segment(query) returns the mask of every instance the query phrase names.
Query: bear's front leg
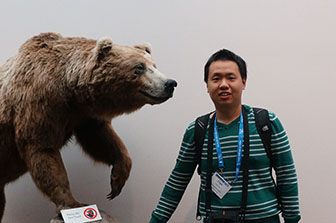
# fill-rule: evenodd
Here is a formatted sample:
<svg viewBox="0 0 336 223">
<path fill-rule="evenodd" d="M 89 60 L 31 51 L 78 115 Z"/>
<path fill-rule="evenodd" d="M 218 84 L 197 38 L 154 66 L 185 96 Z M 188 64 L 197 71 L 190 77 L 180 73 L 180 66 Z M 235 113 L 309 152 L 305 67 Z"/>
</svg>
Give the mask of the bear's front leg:
<svg viewBox="0 0 336 223">
<path fill-rule="evenodd" d="M 120 138 L 113 129 L 110 121 L 100 120 L 90 118 L 80 124 L 75 130 L 75 135 L 78 141 L 81 145 L 86 153 L 90 155 L 94 159 L 109 165 L 113 165 L 111 173 L 111 192 L 108 196 L 108 199 L 112 199 L 118 195 L 119 195 L 125 183 L 129 176 L 132 164 L 132 162 L 126 147 Z"/>
<path fill-rule="evenodd" d="M 110 182 L 111 187 L 111 191 L 107 196 L 108 199 L 112 199 L 120 194 L 121 190 L 129 176 L 132 164 L 132 162 L 127 150 L 125 146 L 124 148 L 126 149 L 122 149 L 118 152 L 120 152 L 119 159 L 116 160 L 111 171 Z"/>
<path fill-rule="evenodd" d="M 40 149 L 35 146 L 28 146 L 31 148 L 26 148 L 25 160 L 29 171 L 31 175 L 33 180 L 37 186 L 56 206 L 58 210 L 77 207 L 82 206 L 82 205 L 74 199 L 70 189 L 69 183 L 66 171 L 63 163 L 61 157 L 59 150 L 55 149 L 48 148 L 44 149 Z"/>
</svg>

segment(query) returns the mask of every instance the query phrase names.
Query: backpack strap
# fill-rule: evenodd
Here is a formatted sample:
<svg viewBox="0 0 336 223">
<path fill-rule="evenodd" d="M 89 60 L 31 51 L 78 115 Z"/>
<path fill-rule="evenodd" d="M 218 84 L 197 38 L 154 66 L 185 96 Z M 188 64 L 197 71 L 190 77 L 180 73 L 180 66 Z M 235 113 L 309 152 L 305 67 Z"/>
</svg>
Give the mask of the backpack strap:
<svg viewBox="0 0 336 223">
<path fill-rule="evenodd" d="M 207 127 L 210 115 L 212 112 L 205 115 L 198 117 L 195 121 L 194 135 L 194 139 L 195 145 L 196 155 L 198 166 L 197 171 L 200 176 L 201 173 L 201 168 L 200 166 L 201 162 L 201 158 L 204 140 Z M 199 208 L 200 204 L 200 197 L 201 189 L 199 189 L 199 193 L 197 205 L 196 219 L 199 221 L 202 219 Z"/>
<path fill-rule="evenodd" d="M 270 174 L 273 182 L 275 186 L 278 203 L 280 210 L 282 210 L 282 205 L 278 188 L 276 182 L 273 177 L 272 170 L 275 169 L 275 163 L 274 159 L 272 155 L 271 146 L 271 133 L 272 135 L 271 123 L 269 117 L 269 113 L 266 109 L 258 108 L 253 108 L 254 112 L 256 127 L 263 144 L 271 165 Z"/>
<path fill-rule="evenodd" d="M 207 114 L 199 117 L 195 120 L 194 138 L 196 154 L 197 159 L 198 167 L 197 171 L 199 175 L 201 174 L 201 170 L 200 166 L 201 162 L 201 154 L 202 152 L 205 135 L 209 119 L 210 115 L 214 112 L 211 112 Z"/>
<path fill-rule="evenodd" d="M 241 217 L 240 222 L 244 223 L 245 221 L 245 217 L 247 205 L 248 189 L 248 184 L 249 176 L 248 178 L 249 172 L 249 162 L 250 142 L 249 125 L 247 112 L 243 107 L 242 110 L 243 117 L 244 131 L 244 152 L 243 150 L 244 155 L 242 159 L 243 183 L 242 181 L 242 193 L 241 212 Z"/>
<path fill-rule="evenodd" d="M 271 166 L 274 167 L 273 162 L 273 160 L 271 150 L 271 133 L 272 135 L 271 127 L 271 123 L 269 119 L 269 114 L 268 110 L 260 108 L 253 108 L 257 130 L 261 139 L 267 154 L 267 155 L 271 162 Z"/>
<path fill-rule="evenodd" d="M 212 167 L 213 153 L 213 149 L 214 129 L 214 124 L 215 120 L 214 115 L 211 119 L 210 123 L 209 132 L 208 142 L 207 157 L 207 170 L 206 177 L 205 196 L 205 203 L 206 219 L 209 219 L 211 212 L 211 204 L 212 186 L 211 187 L 212 179 Z"/>
</svg>

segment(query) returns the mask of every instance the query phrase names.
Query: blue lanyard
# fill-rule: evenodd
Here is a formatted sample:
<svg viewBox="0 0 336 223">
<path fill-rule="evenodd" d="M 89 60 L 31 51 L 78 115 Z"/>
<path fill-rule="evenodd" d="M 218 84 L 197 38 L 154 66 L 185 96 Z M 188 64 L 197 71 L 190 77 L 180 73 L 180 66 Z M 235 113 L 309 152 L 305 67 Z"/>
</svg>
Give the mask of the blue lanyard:
<svg viewBox="0 0 336 223">
<path fill-rule="evenodd" d="M 242 112 L 241 111 L 240 120 L 239 130 L 238 137 L 237 156 L 236 165 L 236 169 L 235 178 L 234 182 L 238 180 L 238 176 L 240 169 L 242 156 L 243 144 L 244 133 L 243 118 Z M 220 144 L 218 131 L 216 121 L 217 123 L 217 118 L 215 113 L 214 130 L 214 136 L 216 148 L 218 159 L 218 166 L 220 171 L 223 172 L 224 168 L 224 164 L 223 157 Z"/>
</svg>

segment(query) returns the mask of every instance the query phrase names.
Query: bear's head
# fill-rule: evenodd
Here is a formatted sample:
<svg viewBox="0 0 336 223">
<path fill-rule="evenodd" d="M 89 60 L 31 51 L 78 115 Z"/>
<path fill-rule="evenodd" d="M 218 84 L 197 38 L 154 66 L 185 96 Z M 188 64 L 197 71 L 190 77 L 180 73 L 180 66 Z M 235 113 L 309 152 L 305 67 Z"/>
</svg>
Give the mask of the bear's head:
<svg viewBox="0 0 336 223">
<path fill-rule="evenodd" d="M 178 85 L 175 80 L 169 79 L 158 70 L 151 56 L 151 48 L 149 44 L 143 44 L 132 47 L 113 44 L 111 39 L 107 38 L 102 38 L 96 42 L 90 62 L 91 70 L 90 68 L 89 80 L 84 81 L 91 90 L 89 90 L 90 97 L 95 101 L 95 106 L 104 107 L 104 111 L 109 111 L 114 114 L 128 113 L 140 108 L 146 104 L 158 104 L 167 100 L 173 96 L 174 88 Z"/>
</svg>

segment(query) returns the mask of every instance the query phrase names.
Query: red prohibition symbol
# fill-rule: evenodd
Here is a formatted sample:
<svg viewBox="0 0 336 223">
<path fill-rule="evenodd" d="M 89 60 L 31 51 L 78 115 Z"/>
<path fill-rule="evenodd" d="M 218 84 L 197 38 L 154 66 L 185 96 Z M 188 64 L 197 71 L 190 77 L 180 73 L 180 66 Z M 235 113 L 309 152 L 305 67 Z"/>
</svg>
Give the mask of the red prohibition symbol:
<svg viewBox="0 0 336 223">
<path fill-rule="evenodd" d="M 95 219 L 97 217 L 97 213 L 96 210 L 95 210 L 92 208 L 87 208 L 86 210 L 85 208 L 84 215 L 85 217 L 89 219 Z"/>
</svg>

